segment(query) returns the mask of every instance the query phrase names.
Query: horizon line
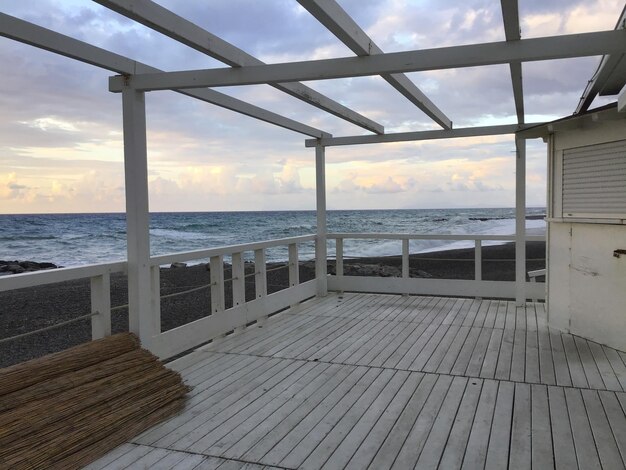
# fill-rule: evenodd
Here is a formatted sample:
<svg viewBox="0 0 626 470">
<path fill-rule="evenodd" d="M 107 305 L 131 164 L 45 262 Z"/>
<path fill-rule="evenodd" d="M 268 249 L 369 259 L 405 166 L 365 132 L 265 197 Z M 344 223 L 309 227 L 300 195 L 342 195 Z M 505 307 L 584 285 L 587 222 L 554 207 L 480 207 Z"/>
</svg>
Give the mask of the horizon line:
<svg viewBox="0 0 626 470">
<path fill-rule="evenodd" d="M 212 210 L 208 211 L 198 210 L 166 211 L 152 211 L 148 214 L 175 214 L 212 213 L 253 213 L 276 212 L 316 212 L 316 209 L 265 209 L 263 210 Z M 376 209 L 327 209 L 326 212 L 350 211 L 395 211 L 436 210 L 473 210 L 516 209 L 512 207 L 501 206 L 497 207 L 461 207 L 417 208 Z M 62 212 L 28 213 L 0 213 L 0 216 L 32 216 L 55 215 L 125 215 L 127 212 L 115 211 L 106 211 L 102 212 Z M 526 209 L 547 209 L 547 206 L 527 206 Z"/>
</svg>

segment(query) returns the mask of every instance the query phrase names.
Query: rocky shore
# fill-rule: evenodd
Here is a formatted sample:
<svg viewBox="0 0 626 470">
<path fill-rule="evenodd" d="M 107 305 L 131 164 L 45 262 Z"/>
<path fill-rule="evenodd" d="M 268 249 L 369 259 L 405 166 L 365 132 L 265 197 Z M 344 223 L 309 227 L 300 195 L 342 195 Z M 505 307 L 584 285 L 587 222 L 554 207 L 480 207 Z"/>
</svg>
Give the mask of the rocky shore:
<svg viewBox="0 0 626 470">
<path fill-rule="evenodd" d="M 51 269 L 60 268 L 56 264 L 45 262 L 40 263 L 32 261 L 10 261 L 0 260 L 0 275 L 19 274 L 26 272 L 33 272 L 47 269 Z"/>
<path fill-rule="evenodd" d="M 90 295 L 89 278 L 5 292 L 0 292 L 0 368 L 91 340 L 90 320 L 86 319 L 20 339 L 2 342 L 3 339 L 73 319 L 90 312 Z M 474 249 L 460 249 L 410 255 L 410 275 L 414 277 L 448 279 L 474 279 Z M 210 289 L 204 288 L 188 294 L 164 298 L 161 303 L 162 330 L 168 330 L 205 316 L 210 312 Z M 210 284 L 210 273 L 205 265 L 165 268 L 161 269 L 161 296 L 167 296 Z M 483 280 L 515 280 L 515 250 L 512 244 L 483 247 Z M 344 274 L 349 275 L 374 276 L 401 276 L 401 256 L 344 259 Z M 275 292 L 288 287 L 288 267 L 283 263 L 270 263 L 267 267 L 268 293 Z M 545 267 L 545 242 L 527 242 L 527 271 Z M 126 276 L 119 274 L 111 275 L 111 306 L 124 306 L 127 302 Z M 119 308 L 112 313 L 112 331 L 117 332 L 128 331 L 128 313 L 126 308 Z M 315 270 L 313 261 L 306 261 L 300 264 L 300 282 L 313 279 Z M 255 297 L 254 275 L 246 277 L 246 297 L 249 301 Z M 232 305 L 232 289 L 229 281 L 225 283 L 226 306 Z M 17 265 L 25 271 L 36 266 L 12 261 L 0 266 Z M 55 267 L 50 263 L 36 263 L 41 270 Z M 246 264 L 246 274 L 254 274 L 254 264 Z M 335 273 L 335 263 L 331 260 L 328 264 L 329 273 Z M 225 265 L 225 280 L 231 277 L 230 266 Z"/>
</svg>

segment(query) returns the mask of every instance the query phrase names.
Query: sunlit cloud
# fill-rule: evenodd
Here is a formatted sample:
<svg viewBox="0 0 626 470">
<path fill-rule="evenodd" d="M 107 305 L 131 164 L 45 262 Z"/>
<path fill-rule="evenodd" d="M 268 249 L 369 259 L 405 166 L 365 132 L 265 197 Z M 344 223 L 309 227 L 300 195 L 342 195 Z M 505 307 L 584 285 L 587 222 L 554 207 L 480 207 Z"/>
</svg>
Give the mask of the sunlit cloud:
<svg viewBox="0 0 626 470">
<path fill-rule="evenodd" d="M 53 129 L 72 132 L 77 132 L 79 129 L 71 122 L 66 121 L 52 117 L 45 117 L 36 119 L 31 122 L 22 122 L 20 123 L 35 128 L 40 129 L 44 131 L 53 130 Z"/>
<path fill-rule="evenodd" d="M 4 212 L 83 212 L 124 210 L 123 134 L 120 96 L 107 91 L 109 72 L 0 37 L 0 62 L 4 65 L 0 93 L 0 211 Z M 312 209 L 315 205 L 314 150 L 303 147 L 305 137 L 172 92 L 147 93 L 147 137 L 151 210 L 223 210 Z M 333 208 L 403 208 L 514 205 L 514 142 L 511 135 L 475 138 L 327 148 L 328 205 Z M 353 53 L 296 3 L 260 2 L 253 0 L 199 2 L 157 1 L 267 62 L 276 62 L 349 56 Z M 339 2 L 385 52 L 504 40 L 499 2 L 467 1 L 343 0 Z M 81 1 L 24 0 L 2 3 L 3 12 L 168 70 L 225 66 L 217 61 L 95 4 Z M 515 123 L 515 112 L 508 66 L 493 66 L 407 74 L 453 120 L 456 127 Z M 379 76 L 306 83 L 313 88 L 385 125 L 387 132 L 407 132 L 440 128 Z M 586 83 L 597 66 L 598 58 L 523 64 L 527 122 L 550 120 L 571 114 Z M 520 3 L 522 38 L 612 29 L 623 6 L 622 0 L 597 0 L 547 1 L 531 0 Z M 218 90 L 336 135 L 360 135 L 368 132 L 266 85 L 222 88 Z M 546 164 L 545 144 L 529 143 L 527 174 L 529 205 L 545 205 Z"/>
</svg>

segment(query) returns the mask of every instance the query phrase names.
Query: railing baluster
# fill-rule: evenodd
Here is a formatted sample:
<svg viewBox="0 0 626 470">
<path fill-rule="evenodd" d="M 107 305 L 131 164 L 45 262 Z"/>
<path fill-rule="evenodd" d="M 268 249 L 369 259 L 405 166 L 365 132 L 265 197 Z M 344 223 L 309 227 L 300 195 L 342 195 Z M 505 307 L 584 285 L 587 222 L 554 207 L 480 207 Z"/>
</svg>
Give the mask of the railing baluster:
<svg viewBox="0 0 626 470">
<path fill-rule="evenodd" d="M 482 281 L 482 241 L 479 239 L 475 239 L 475 251 L 474 255 L 475 259 L 475 281 Z M 476 297 L 477 300 L 481 300 L 481 297 Z"/>
<path fill-rule="evenodd" d="M 299 283 L 299 264 L 298 247 L 295 243 L 289 245 L 289 283 L 290 287 L 296 287 Z"/>
<path fill-rule="evenodd" d="M 328 261 L 327 250 L 327 240 L 326 236 L 321 236 L 317 235 L 315 243 L 315 274 L 317 282 L 317 295 L 320 297 L 324 297 L 328 294 L 327 275 L 327 265 Z"/>
<path fill-rule="evenodd" d="M 475 281 L 482 281 L 482 243 L 480 239 L 476 239 L 475 242 Z"/>
<path fill-rule="evenodd" d="M 211 310 L 213 314 L 218 313 L 224 310 L 224 280 L 223 257 L 222 255 L 210 257 L 210 270 L 211 292 Z"/>
<path fill-rule="evenodd" d="M 93 313 L 98 312 L 99 313 L 91 318 L 92 339 L 97 339 L 111 335 L 111 313 L 110 290 L 110 274 L 107 272 L 100 275 L 91 277 L 90 279 L 91 291 L 91 309 Z"/>
<path fill-rule="evenodd" d="M 529 281 L 534 284 L 536 284 L 536 277 L 541 276 L 545 276 L 546 274 L 546 270 L 545 268 L 543 269 L 535 270 L 527 272 L 529 279 Z M 532 297 L 532 302 L 538 302 L 538 301 L 537 297 Z"/>
<path fill-rule="evenodd" d="M 232 253 L 232 281 L 233 303 L 233 307 L 239 306 L 245 304 L 245 267 L 242 253 Z"/>
<path fill-rule="evenodd" d="M 409 279 L 409 239 L 403 239 L 402 242 L 402 278 Z"/>
<path fill-rule="evenodd" d="M 256 298 L 260 298 L 267 295 L 267 284 L 266 263 L 265 250 L 266 249 L 263 248 L 255 250 L 255 282 Z"/>
<path fill-rule="evenodd" d="M 336 238 L 336 264 L 335 269 L 337 277 L 343 277 L 344 273 L 343 245 L 343 238 Z"/>
<path fill-rule="evenodd" d="M 154 327 L 154 331 L 157 333 L 161 333 L 161 310 L 160 287 L 160 265 L 153 265 L 151 268 L 151 285 L 152 289 L 151 294 L 152 294 L 151 305 L 153 317 Z"/>
<path fill-rule="evenodd" d="M 401 270 L 403 279 L 409 279 L 409 269 L 410 265 L 409 260 L 409 239 L 402 239 L 402 263 Z M 402 295 L 409 295 L 406 293 Z"/>
</svg>

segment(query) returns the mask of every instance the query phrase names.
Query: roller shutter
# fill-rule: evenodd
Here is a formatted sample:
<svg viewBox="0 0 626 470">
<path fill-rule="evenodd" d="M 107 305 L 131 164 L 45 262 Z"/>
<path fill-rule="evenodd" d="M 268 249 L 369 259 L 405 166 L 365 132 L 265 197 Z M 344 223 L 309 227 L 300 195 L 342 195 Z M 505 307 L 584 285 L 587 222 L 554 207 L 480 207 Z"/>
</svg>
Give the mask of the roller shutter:
<svg viewBox="0 0 626 470">
<path fill-rule="evenodd" d="M 626 218 L 626 140 L 617 141 L 563 150 L 563 217 L 610 218 Z"/>
</svg>

